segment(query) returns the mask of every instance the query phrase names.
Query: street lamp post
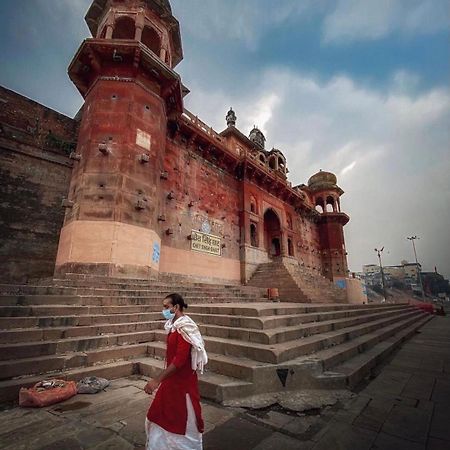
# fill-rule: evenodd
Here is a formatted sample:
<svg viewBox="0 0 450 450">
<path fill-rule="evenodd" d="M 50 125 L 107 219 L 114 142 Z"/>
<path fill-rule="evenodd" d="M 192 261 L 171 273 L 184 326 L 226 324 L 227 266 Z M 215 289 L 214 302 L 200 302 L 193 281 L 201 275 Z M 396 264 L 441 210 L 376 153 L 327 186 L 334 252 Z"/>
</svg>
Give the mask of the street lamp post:
<svg viewBox="0 0 450 450">
<path fill-rule="evenodd" d="M 386 292 L 385 282 L 384 275 L 383 266 L 382 268 L 381 253 L 382 253 L 384 249 L 384 245 L 381 249 L 377 249 L 377 248 L 374 249 L 378 256 L 380 268 L 382 284 L 384 300 L 386 301 L 387 297 Z"/>
<path fill-rule="evenodd" d="M 416 250 L 415 245 L 415 240 L 420 238 L 416 236 L 411 236 L 406 238 L 406 239 L 411 241 L 412 243 L 415 259 L 419 284 L 421 289 L 421 294 L 423 300 L 424 298 L 424 291 L 422 279 L 421 274 L 420 266 L 418 262 Z"/>
</svg>

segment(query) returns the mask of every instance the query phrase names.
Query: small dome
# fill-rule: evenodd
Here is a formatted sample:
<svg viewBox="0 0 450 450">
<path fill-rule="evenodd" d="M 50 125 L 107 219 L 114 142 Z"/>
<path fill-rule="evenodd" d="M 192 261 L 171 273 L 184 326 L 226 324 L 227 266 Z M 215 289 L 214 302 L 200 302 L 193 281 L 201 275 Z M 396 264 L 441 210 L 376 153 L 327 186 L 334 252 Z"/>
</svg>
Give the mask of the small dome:
<svg viewBox="0 0 450 450">
<path fill-rule="evenodd" d="M 320 170 L 320 171 L 309 178 L 308 182 L 308 186 L 311 190 L 334 189 L 338 188 L 337 185 L 337 177 L 333 173 Z"/>
<path fill-rule="evenodd" d="M 276 154 L 281 155 L 284 159 L 284 155 L 282 151 L 278 149 L 277 150 L 274 146 L 274 148 L 271 148 L 273 149 L 269 151 L 269 154 Z"/>
<path fill-rule="evenodd" d="M 266 139 L 262 132 L 255 126 L 254 126 L 249 135 L 249 139 L 254 143 L 261 147 L 263 150 L 265 147 L 265 143 Z"/>
</svg>

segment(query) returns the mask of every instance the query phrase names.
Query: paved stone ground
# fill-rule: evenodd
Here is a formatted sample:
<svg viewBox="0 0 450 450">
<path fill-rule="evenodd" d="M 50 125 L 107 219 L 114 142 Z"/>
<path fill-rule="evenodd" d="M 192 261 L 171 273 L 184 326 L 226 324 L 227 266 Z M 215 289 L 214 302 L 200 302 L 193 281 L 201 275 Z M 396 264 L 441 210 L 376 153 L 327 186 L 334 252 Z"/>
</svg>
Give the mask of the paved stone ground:
<svg viewBox="0 0 450 450">
<path fill-rule="evenodd" d="M 300 413 L 277 407 L 254 410 L 221 407 L 207 402 L 203 402 L 203 412 L 206 424 L 204 439 L 204 450 L 317 450 L 328 449 L 437 450 L 450 449 L 450 317 L 434 317 L 385 364 L 373 380 L 361 386 L 357 396 L 345 402 L 320 410 L 316 409 Z M 79 395 L 66 402 L 39 410 L 14 408 L 0 412 L 0 449 L 9 450 L 143 450 L 145 442 L 143 420 L 150 398 L 142 391 L 144 380 L 136 377 L 112 381 L 112 386 L 105 392 L 92 396 Z"/>
</svg>

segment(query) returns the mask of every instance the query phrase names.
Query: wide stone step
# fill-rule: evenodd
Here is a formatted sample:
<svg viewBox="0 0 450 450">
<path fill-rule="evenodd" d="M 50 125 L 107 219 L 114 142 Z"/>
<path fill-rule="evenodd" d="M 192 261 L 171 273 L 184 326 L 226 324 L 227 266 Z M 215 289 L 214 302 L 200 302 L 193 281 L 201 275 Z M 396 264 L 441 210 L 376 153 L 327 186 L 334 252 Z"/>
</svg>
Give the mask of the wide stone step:
<svg viewBox="0 0 450 450">
<path fill-rule="evenodd" d="M 8 330 L 0 332 L 0 344 L 27 342 L 29 343 L 39 341 L 55 340 L 79 337 L 102 336 L 102 335 L 119 334 L 138 332 L 150 331 L 162 328 L 164 319 L 143 322 L 132 322 L 124 323 L 92 325 L 84 326 L 60 327 L 52 327 L 32 328 Z"/>
<path fill-rule="evenodd" d="M 122 314 L 141 313 L 160 312 L 162 308 L 160 305 L 145 305 L 123 306 L 116 305 L 110 306 L 91 306 L 87 305 L 83 306 L 57 305 L 35 305 L 31 306 L 0 306 L 0 315 L 5 318 L 16 317 L 27 317 L 31 316 L 40 317 L 53 315 L 53 316 L 86 315 L 113 314 L 111 315 Z"/>
<path fill-rule="evenodd" d="M 54 327 L 85 326 L 104 324 L 121 324 L 139 322 L 145 322 L 157 320 L 162 318 L 161 312 L 156 312 L 146 313 L 124 314 L 80 315 L 56 316 L 58 315 L 35 317 L 0 317 L 0 330 L 22 328 L 28 328 L 39 327 L 37 328 Z"/>
<path fill-rule="evenodd" d="M 0 362 L 0 379 L 6 379 L 21 376 L 27 376 L 51 373 L 68 370 L 76 368 L 92 366 L 96 364 L 105 364 L 113 361 L 126 360 L 141 357 L 147 355 L 147 343 L 141 344 L 127 345 L 103 348 L 104 349 L 83 352 L 69 353 L 58 355 L 53 355 L 9 360 Z"/>
<path fill-rule="evenodd" d="M 54 374 L 50 373 L 45 376 L 49 378 L 53 375 L 61 379 L 76 381 L 88 376 L 95 376 L 110 379 L 126 377 L 137 373 L 138 369 L 133 361 L 121 361 L 108 364 L 74 369 L 61 372 L 57 370 Z M 30 387 L 42 380 L 42 376 L 31 376 L 12 379 L 10 380 L 0 381 L 0 403 L 18 400 L 19 391 L 21 387 Z"/>
<path fill-rule="evenodd" d="M 211 372 L 206 372 L 199 376 L 199 385 L 200 395 L 204 398 L 220 403 L 226 400 L 243 396 L 251 395 L 253 391 L 253 384 L 245 381 Z M 153 377 L 157 376 L 164 368 L 164 361 L 151 358 L 143 358 L 136 361 L 139 365 L 139 370 L 142 375 Z"/>
<path fill-rule="evenodd" d="M 196 313 L 200 314 L 221 315 L 243 316 L 248 317 L 283 316 L 297 314 L 327 312 L 347 310 L 356 310 L 372 308 L 392 308 L 393 305 L 386 304 L 382 305 L 377 304 L 369 305 L 329 304 L 323 303 L 319 304 L 280 302 L 271 302 L 268 301 L 249 304 L 236 303 L 224 304 L 212 304 L 190 305 L 188 314 Z M 403 305 L 394 305 L 396 307 Z"/>
<path fill-rule="evenodd" d="M 307 313 L 256 317 L 251 317 L 232 315 L 222 315 L 194 313 L 189 313 L 189 316 L 198 323 L 231 327 L 267 330 L 282 327 L 295 326 L 303 323 L 318 322 L 322 322 L 328 320 L 339 319 L 347 317 L 352 317 L 363 314 L 380 312 L 390 310 L 398 310 L 409 307 L 395 305 L 391 307 L 344 309 L 340 311 L 311 312 Z"/>
<path fill-rule="evenodd" d="M 163 297 L 155 296 L 99 296 L 73 295 L 69 296 L 55 295 L 36 295 L 10 296 L 4 295 L 0 297 L 0 306 L 7 306 L 46 305 L 94 305 L 98 306 L 115 305 L 134 305 L 157 304 L 161 305 Z M 254 303 L 245 298 L 237 296 L 217 295 L 215 296 L 206 296 L 184 297 L 185 301 L 189 304 L 194 303 L 206 303 L 217 302 L 232 303 L 238 301 L 246 301 L 249 303 Z M 260 300 L 255 298 L 254 300 Z"/>
<path fill-rule="evenodd" d="M 385 318 L 343 329 L 311 336 L 287 342 L 268 345 L 251 342 L 247 342 L 236 339 L 231 339 L 207 336 L 204 336 L 205 344 L 208 351 L 220 354 L 246 357 L 257 361 L 275 364 L 287 361 L 303 355 L 310 354 L 329 347 L 340 344 L 354 338 L 371 332 L 400 320 L 416 316 L 421 313 L 416 310 L 399 313 L 389 318 Z M 155 339 L 164 341 L 166 337 L 165 333 L 160 331 L 155 331 Z"/>
<path fill-rule="evenodd" d="M 134 344 L 150 342 L 154 340 L 154 331 L 138 332 L 97 336 L 81 337 L 26 343 L 22 343 L 0 344 L 0 360 L 4 360 L 27 358 L 36 356 L 40 356 L 60 354 L 67 352 L 82 352 L 99 348 L 121 345 Z"/>
<path fill-rule="evenodd" d="M 403 330 L 413 327 L 415 329 L 423 325 L 424 313 L 419 312 L 415 315 L 380 328 L 375 331 L 310 355 L 296 358 L 279 363 L 269 363 L 256 361 L 247 357 L 221 354 L 208 350 L 208 363 L 206 370 L 253 383 L 256 393 L 273 391 L 282 389 L 277 373 L 277 369 L 286 369 L 290 372 L 287 389 L 316 388 L 330 388 L 341 389 L 346 388 L 345 379 L 342 374 L 330 376 L 335 372 L 329 372 L 327 376 L 323 375 L 326 364 L 336 364 L 367 351 L 379 343 L 394 336 L 404 336 Z M 148 354 L 156 359 L 164 360 L 166 346 L 164 342 L 150 342 L 148 346 Z"/>
<path fill-rule="evenodd" d="M 386 339 L 413 323 L 421 322 L 424 316 L 423 313 L 417 312 L 417 314 L 396 321 L 374 331 L 360 336 L 335 346 L 318 351 L 311 355 L 303 356 L 294 359 L 289 362 L 298 364 L 312 360 L 320 361 L 321 368 L 326 371 L 346 360 L 354 356 L 367 350 L 377 344 L 384 339 Z"/>
<path fill-rule="evenodd" d="M 201 331 L 204 336 L 218 337 L 222 338 L 233 339 L 269 345 L 291 341 L 313 335 L 323 333 L 370 322 L 395 315 L 404 310 L 400 309 L 389 310 L 372 314 L 365 314 L 354 317 L 349 317 L 338 319 L 334 319 L 326 321 L 309 323 L 276 328 L 272 329 L 257 330 L 253 329 L 204 324 L 199 325 Z"/>
<path fill-rule="evenodd" d="M 76 286 L 52 285 L 48 286 L 22 285 L 0 285 L 0 293 L 7 295 L 60 295 L 87 294 L 120 295 L 128 295 L 133 292 L 147 292 L 162 295 L 166 295 L 173 292 L 178 292 L 184 295 L 198 295 L 196 294 L 213 295 L 219 293 L 232 295 L 253 296 L 257 296 L 262 293 L 261 289 L 246 286 L 230 288 L 219 286 L 213 286 L 206 288 L 185 287 L 173 285 L 167 286 L 150 285 L 148 286 L 107 286 L 102 285 L 94 286 Z"/>
<path fill-rule="evenodd" d="M 406 340 L 410 338 L 415 332 L 433 317 L 426 314 L 418 320 L 410 320 L 383 330 L 383 334 L 370 336 L 370 340 L 368 339 L 359 345 L 358 350 L 364 347 L 364 351 L 355 352 L 351 353 L 347 352 L 344 359 L 342 356 L 340 364 L 335 364 L 328 368 L 324 373 L 317 377 L 322 386 L 335 388 L 339 386 L 346 388 L 354 388 L 379 364 L 400 345 Z"/>
</svg>

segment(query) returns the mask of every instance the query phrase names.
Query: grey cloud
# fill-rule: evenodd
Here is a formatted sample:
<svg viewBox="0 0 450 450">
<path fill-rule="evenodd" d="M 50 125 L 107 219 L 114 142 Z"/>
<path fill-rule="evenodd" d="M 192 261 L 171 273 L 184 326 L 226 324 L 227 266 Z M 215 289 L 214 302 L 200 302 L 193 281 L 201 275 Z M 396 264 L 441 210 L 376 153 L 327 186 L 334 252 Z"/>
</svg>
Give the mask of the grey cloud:
<svg viewBox="0 0 450 450">
<path fill-rule="evenodd" d="M 263 34 L 269 33 L 272 27 L 283 23 L 312 13 L 321 10 L 328 0 L 321 0 L 317 1 L 311 0 L 288 0 L 274 2 L 270 0 L 207 0 L 173 0 L 172 5 L 175 13 L 188 33 L 205 40 L 220 41 L 229 40 L 243 42 L 249 49 L 256 49 L 259 41 Z"/>
<path fill-rule="evenodd" d="M 406 36 L 411 35 L 433 33 L 441 30 L 448 29 L 448 20 L 450 9 L 448 0 L 338 0 L 333 11 L 325 16 L 323 26 L 323 39 L 325 43 L 339 44 L 362 40 L 374 40 L 382 38 L 392 33 L 398 32 Z"/>
</svg>

